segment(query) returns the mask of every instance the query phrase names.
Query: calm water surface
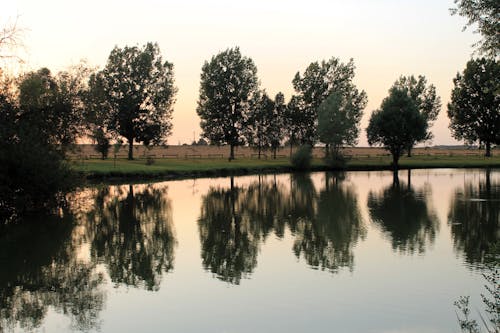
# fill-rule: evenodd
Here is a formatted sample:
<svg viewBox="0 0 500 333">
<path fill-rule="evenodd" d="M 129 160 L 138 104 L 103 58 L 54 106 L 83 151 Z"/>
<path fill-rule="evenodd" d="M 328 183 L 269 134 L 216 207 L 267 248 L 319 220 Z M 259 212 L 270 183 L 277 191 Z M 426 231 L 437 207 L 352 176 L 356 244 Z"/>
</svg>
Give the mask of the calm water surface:
<svg viewBox="0 0 500 333">
<path fill-rule="evenodd" d="M 473 307 L 481 310 L 480 294 L 484 293 L 483 264 L 499 235 L 500 170 L 435 170 L 401 171 L 395 180 L 391 172 L 372 172 L 293 174 L 188 180 L 147 184 L 89 187 L 70 196 L 71 208 L 62 212 L 59 218 L 37 217 L 23 225 L 5 228 L 0 235 L 0 331 L 66 332 L 71 331 L 142 332 L 459 332 L 453 301 L 461 295 L 470 295 Z"/>
</svg>

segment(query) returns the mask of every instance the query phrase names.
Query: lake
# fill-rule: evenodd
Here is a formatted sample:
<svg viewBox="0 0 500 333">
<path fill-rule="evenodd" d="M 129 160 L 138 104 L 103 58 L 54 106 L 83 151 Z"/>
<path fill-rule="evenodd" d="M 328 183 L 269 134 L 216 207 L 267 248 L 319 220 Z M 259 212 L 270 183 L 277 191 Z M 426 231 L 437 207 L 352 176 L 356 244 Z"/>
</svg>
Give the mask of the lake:
<svg viewBox="0 0 500 333">
<path fill-rule="evenodd" d="M 390 172 L 366 172 L 287 174 L 173 181 L 130 185 L 102 185 L 85 188 L 69 195 L 69 207 L 60 210 L 58 216 L 35 216 L 25 223 L 0 229 L 0 331 L 66 332 L 71 331 L 142 332 L 460 332 L 454 303 L 461 295 L 470 295 L 473 316 L 484 309 L 480 294 L 485 293 L 483 273 L 499 236 L 500 188 L 500 170 L 433 169 L 400 171 L 397 178 Z"/>
</svg>

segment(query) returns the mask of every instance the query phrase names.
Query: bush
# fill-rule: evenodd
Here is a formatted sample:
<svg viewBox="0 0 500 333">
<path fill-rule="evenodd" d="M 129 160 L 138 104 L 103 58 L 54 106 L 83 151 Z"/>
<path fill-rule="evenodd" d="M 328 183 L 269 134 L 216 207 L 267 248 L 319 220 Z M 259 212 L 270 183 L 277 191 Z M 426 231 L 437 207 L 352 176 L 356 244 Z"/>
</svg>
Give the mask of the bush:
<svg viewBox="0 0 500 333">
<path fill-rule="evenodd" d="M 333 169 L 345 169 L 347 162 L 347 158 L 339 151 L 335 151 L 337 152 L 332 152 L 327 156 L 324 159 L 326 165 Z"/>
<path fill-rule="evenodd" d="M 312 150 L 310 146 L 309 145 L 305 145 L 300 147 L 299 147 L 296 152 L 292 155 L 291 160 L 292 167 L 297 170 L 306 170 L 310 168 L 312 157 Z"/>
</svg>

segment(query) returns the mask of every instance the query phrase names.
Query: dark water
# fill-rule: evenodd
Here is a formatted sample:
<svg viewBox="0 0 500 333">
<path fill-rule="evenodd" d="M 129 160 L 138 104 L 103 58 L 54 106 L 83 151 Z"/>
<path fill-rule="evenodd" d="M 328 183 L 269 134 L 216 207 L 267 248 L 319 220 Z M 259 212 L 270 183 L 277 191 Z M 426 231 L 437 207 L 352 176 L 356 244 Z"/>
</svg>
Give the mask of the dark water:
<svg viewBox="0 0 500 333">
<path fill-rule="evenodd" d="M 22 225 L 2 229 L 0 237 L 0 331 L 66 332 L 71 331 L 138 332 L 459 332 L 453 302 L 461 295 L 471 295 L 472 306 L 481 312 L 484 281 L 481 272 L 499 237 L 500 170 L 438 170 L 402 171 L 396 180 L 390 172 L 324 173 L 189 180 L 149 184 L 91 187 L 70 195 L 71 208 L 60 212 L 60 217 L 36 217 Z"/>
</svg>

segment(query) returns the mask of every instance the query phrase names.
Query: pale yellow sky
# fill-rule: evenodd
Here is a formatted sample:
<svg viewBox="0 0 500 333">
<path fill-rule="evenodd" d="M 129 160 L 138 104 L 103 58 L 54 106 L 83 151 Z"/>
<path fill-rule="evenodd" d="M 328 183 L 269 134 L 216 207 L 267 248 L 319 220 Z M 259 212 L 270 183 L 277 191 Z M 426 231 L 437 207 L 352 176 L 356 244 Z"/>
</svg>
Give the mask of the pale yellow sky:
<svg viewBox="0 0 500 333">
<path fill-rule="evenodd" d="M 346 63 L 352 57 L 357 68 L 355 81 L 359 88 L 367 92 L 369 101 L 362 122 L 362 129 L 366 127 L 371 112 L 379 106 L 393 82 L 401 75 L 424 75 L 435 85 L 443 103 L 443 109 L 433 129 L 435 136 L 432 144 L 455 144 L 449 133 L 446 106 L 451 92 L 453 76 L 464 68 L 473 50 L 471 46 L 479 37 L 469 30 L 462 32 L 465 19 L 449 15 L 449 8 L 453 7 L 453 0 L 364 0 L 348 1 L 328 0 L 290 1 L 281 0 L 227 1 L 178 0 L 108 1 L 19 0 L 1 4 L 0 23 L 19 15 L 19 24 L 27 29 L 24 37 L 26 70 L 46 67 L 56 72 L 85 58 L 91 66 L 103 67 L 113 46 L 142 45 L 149 41 L 158 42 L 164 58 L 174 63 L 176 85 L 179 89 L 174 110 L 173 134 L 168 140 L 170 144 L 189 143 L 200 134 L 199 119 L 195 112 L 198 95 L 200 73 L 203 62 L 215 54 L 229 47 L 239 46 L 243 54 L 252 58 L 257 65 L 261 86 L 273 95 L 280 91 L 284 92 L 288 100 L 293 92 L 291 81 L 297 71 L 303 71 L 310 62 L 336 56 Z M 364 129 L 358 145 L 367 146 Z"/>
</svg>

